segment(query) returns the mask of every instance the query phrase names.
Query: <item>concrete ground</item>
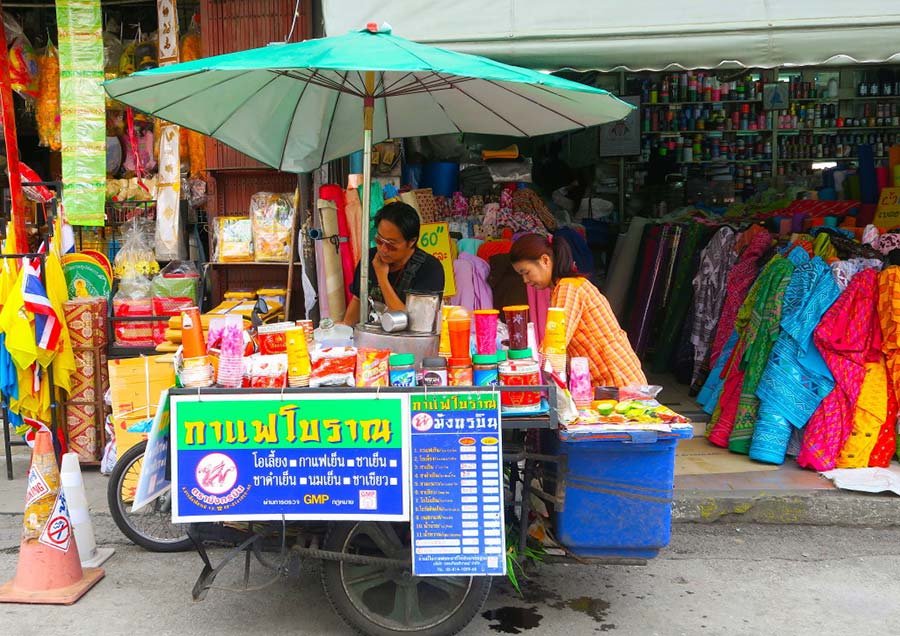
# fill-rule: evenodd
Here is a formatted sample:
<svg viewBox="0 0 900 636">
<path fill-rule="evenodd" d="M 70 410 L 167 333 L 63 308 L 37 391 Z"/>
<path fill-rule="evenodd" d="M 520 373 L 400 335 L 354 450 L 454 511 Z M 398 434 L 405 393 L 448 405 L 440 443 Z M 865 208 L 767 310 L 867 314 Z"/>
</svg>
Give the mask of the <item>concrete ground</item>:
<svg viewBox="0 0 900 636">
<path fill-rule="evenodd" d="M 891 635 L 900 630 L 896 601 L 900 588 L 896 574 L 900 566 L 900 529 L 714 524 L 678 524 L 674 529 L 671 545 L 645 567 L 570 565 L 540 565 L 525 582 L 521 597 L 505 581 L 497 579 L 484 609 L 463 632 L 462 636 L 500 634 L 595 636 L 602 633 L 642 636 L 789 634 L 795 636 L 842 634 Z M 105 564 L 106 578 L 72 607 L 0 606 L 2 634 L 36 636 L 62 631 L 69 636 L 187 636 L 211 634 L 237 636 L 246 634 L 339 636 L 353 633 L 331 610 L 320 585 L 317 565 L 308 564 L 298 573 L 276 581 L 254 562 L 250 584 L 271 586 L 242 592 L 234 591 L 241 583 L 241 564 L 233 563 L 217 581 L 224 589 L 211 590 L 205 601 L 193 602 L 189 594 L 202 565 L 194 553 L 154 554 L 120 542 L 115 555 Z M 14 550 L 0 552 L 0 583 L 15 571 L 17 555 Z M 0 533 L 14 518 L 0 517 Z M 103 542 L 115 536 L 100 533 Z"/>
</svg>

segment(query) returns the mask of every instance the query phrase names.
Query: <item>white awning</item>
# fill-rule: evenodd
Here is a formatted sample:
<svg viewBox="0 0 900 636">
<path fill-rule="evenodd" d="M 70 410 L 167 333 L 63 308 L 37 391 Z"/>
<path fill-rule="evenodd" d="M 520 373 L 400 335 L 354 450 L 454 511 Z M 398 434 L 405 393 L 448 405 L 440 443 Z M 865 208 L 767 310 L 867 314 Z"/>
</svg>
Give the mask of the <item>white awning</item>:
<svg viewBox="0 0 900 636">
<path fill-rule="evenodd" d="M 839 65 L 863 63 L 900 63 L 900 3 L 895 0 L 858 0 L 851 2 L 828 0 L 745 0 L 736 3 L 719 0 L 644 0 L 632 3 L 616 3 L 600 0 L 454 0 L 448 3 L 431 0 L 322 0 L 326 34 L 335 35 L 364 27 L 367 22 L 389 23 L 397 36 L 536 69 L 632 70 Z"/>
</svg>

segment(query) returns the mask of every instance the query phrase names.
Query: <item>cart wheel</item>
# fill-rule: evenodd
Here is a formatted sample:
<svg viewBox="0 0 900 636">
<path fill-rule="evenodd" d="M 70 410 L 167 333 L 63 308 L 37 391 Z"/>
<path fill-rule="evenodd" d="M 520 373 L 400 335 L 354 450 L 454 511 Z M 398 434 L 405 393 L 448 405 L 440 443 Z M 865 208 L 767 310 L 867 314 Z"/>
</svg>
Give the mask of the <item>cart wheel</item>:
<svg viewBox="0 0 900 636">
<path fill-rule="evenodd" d="M 118 527 L 127 538 L 144 549 L 155 552 L 177 552 L 191 549 L 193 545 L 184 526 L 171 523 L 171 496 L 168 492 L 134 513 L 131 509 L 146 447 L 146 440 L 132 447 L 118 459 L 111 474 L 107 492 L 109 509 L 112 517 Z"/>
<path fill-rule="evenodd" d="M 399 634 L 419 634 L 425 636 L 451 636 L 464 628 L 481 609 L 489 594 L 491 577 L 414 577 L 409 568 L 392 568 L 379 565 L 361 565 L 343 562 L 325 561 L 322 566 L 322 581 L 325 592 L 337 614 L 356 630 L 370 636 L 395 636 Z M 408 523 L 368 522 L 337 523 L 325 538 L 324 549 L 350 554 L 405 559 L 410 557 L 410 532 Z"/>
</svg>

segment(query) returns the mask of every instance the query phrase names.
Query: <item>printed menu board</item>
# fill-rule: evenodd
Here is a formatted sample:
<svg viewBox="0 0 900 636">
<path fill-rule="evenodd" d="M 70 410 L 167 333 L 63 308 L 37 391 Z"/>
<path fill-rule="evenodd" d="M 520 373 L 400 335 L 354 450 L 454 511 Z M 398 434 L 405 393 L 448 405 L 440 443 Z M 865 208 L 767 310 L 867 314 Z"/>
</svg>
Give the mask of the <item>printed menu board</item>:
<svg viewBox="0 0 900 636">
<path fill-rule="evenodd" d="M 413 574 L 420 576 L 504 575 L 506 570 L 499 393 L 441 393 L 435 394 L 411 395 L 411 469 Z"/>
</svg>

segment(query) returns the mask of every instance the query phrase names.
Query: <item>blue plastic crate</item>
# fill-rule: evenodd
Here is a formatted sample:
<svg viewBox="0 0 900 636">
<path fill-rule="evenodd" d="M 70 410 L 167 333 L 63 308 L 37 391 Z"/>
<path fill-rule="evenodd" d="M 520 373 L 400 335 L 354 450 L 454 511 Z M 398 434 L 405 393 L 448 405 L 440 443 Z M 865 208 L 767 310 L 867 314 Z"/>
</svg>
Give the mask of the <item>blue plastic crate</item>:
<svg viewBox="0 0 900 636">
<path fill-rule="evenodd" d="M 561 430 L 556 452 L 568 457 L 557 478 L 565 478 L 565 502 L 562 510 L 555 513 L 554 524 L 557 539 L 576 555 L 588 558 L 615 557 L 644 559 L 653 558 L 670 540 L 675 453 L 678 438 L 692 438 L 693 431 L 687 429 L 667 433 L 648 431 L 593 433 L 589 435 L 568 436 Z"/>
</svg>

